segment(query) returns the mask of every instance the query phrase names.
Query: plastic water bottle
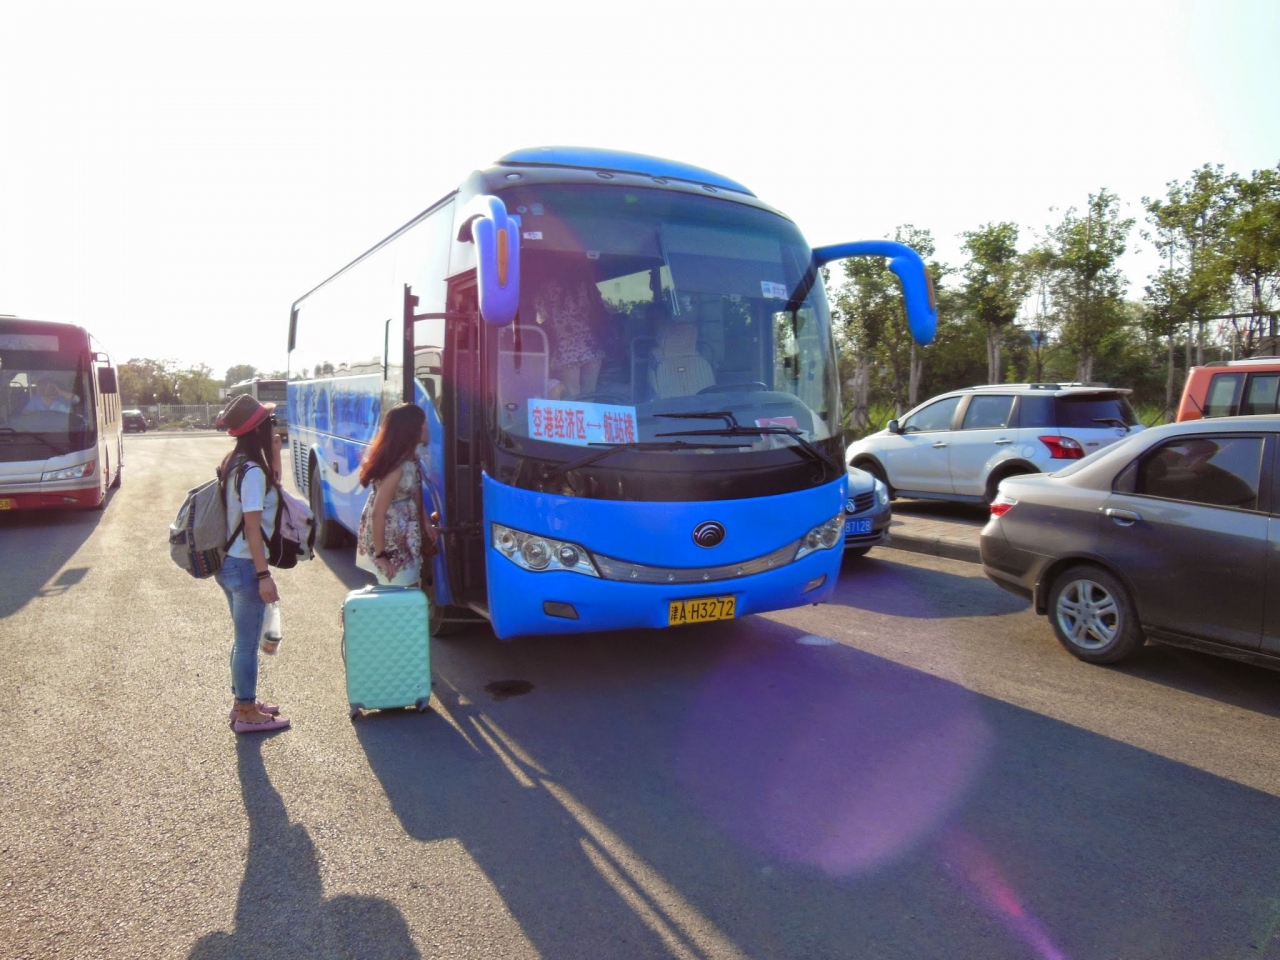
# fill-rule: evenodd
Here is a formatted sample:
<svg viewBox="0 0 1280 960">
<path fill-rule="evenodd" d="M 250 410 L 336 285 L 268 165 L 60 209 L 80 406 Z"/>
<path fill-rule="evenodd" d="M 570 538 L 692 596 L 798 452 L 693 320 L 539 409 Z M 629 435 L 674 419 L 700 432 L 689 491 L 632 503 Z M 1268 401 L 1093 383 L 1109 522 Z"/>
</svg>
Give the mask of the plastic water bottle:
<svg viewBox="0 0 1280 960">
<path fill-rule="evenodd" d="M 261 649 L 264 654 L 275 655 L 282 637 L 281 630 L 281 618 L 279 600 L 266 605 L 261 638 Z"/>
</svg>

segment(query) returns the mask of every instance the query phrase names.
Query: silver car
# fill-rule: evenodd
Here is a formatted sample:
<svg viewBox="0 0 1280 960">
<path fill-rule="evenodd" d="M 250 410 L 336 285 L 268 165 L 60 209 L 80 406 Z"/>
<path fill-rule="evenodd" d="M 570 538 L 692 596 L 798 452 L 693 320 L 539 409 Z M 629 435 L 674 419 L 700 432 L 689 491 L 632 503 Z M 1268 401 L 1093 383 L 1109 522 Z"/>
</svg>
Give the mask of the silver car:
<svg viewBox="0 0 1280 960">
<path fill-rule="evenodd" d="M 847 463 L 873 474 L 888 486 L 891 495 L 990 504 L 1002 479 L 1016 475 L 1052 471 L 1142 429 L 1128 401 L 1128 389 L 1053 383 L 985 385 L 946 393 L 926 401 L 880 431 L 848 446 Z"/>
<path fill-rule="evenodd" d="M 1147 638 L 1280 668 L 1280 415 L 1175 423 L 1144 431 L 1053 474 L 1005 479 L 991 508 L 991 517 L 980 536 L 984 573 L 1000 586 L 1032 600 L 1038 613 L 1047 614 L 1057 638 L 1074 656 L 1092 663 L 1116 663 L 1136 654 Z"/>
</svg>

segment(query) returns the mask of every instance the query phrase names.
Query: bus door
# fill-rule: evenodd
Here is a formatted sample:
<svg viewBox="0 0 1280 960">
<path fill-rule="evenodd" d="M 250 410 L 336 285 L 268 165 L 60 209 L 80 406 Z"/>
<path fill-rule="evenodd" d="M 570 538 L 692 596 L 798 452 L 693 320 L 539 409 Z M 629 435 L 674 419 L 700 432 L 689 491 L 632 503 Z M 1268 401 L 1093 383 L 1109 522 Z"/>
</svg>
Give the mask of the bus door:
<svg viewBox="0 0 1280 960">
<path fill-rule="evenodd" d="M 449 305 L 443 361 L 443 390 L 439 412 L 445 428 L 445 455 L 447 524 L 445 528 L 449 577 L 457 605 L 487 606 L 487 596 L 481 484 L 485 445 L 484 412 L 483 342 L 475 277 L 471 274 L 450 282 L 447 301 Z"/>
</svg>

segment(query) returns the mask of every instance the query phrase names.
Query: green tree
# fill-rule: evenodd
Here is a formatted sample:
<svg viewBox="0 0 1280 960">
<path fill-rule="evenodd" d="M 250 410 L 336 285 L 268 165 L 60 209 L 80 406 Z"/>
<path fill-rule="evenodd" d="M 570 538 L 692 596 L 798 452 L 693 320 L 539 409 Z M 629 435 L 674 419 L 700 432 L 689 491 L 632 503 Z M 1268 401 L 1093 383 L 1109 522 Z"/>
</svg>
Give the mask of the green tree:
<svg viewBox="0 0 1280 960">
<path fill-rule="evenodd" d="M 910 334 L 899 282 L 882 258 L 854 257 L 843 262 L 845 279 L 833 295 L 833 317 L 842 360 L 842 382 L 846 387 L 846 416 L 849 428 L 856 433 L 864 433 L 870 425 L 869 413 L 873 395 L 892 404 L 898 412 L 916 401 L 922 372 L 922 351 Z M 910 246 L 927 260 L 936 250 L 930 231 L 909 225 L 897 227 L 893 239 Z M 946 269 L 935 262 L 925 262 L 938 288 Z"/>
<path fill-rule="evenodd" d="M 1186 367 L 1191 367 L 1193 344 L 1196 350 L 1195 363 L 1203 364 L 1206 317 L 1220 312 L 1227 300 L 1231 272 L 1224 258 L 1227 225 L 1233 216 L 1232 178 L 1224 174 L 1222 166 L 1205 164 L 1183 182 L 1169 181 L 1164 199 L 1142 198 L 1152 230 L 1144 233 L 1167 263 L 1155 295 L 1162 308 L 1161 321 L 1175 319 L 1166 311 L 1175 309 L 1177 322 L 1186 324 Z"/>
<path fill-rule="evenodd" d="M 1090 194 L 1083 218 L 1074 207 L 1068 210 L 1060 223 L 1049 229 L 1049 240 L 1054 253 L 1054 275 L 1050 286 L 1061 320 L 1061 339 L 1076 355 L 1076 379 L 1083 382 L 1092 381 L 1094 361 L 1100 342 L 1125 323 L 1124 299 L 1127 283 L 1117 263 L 1127 248 L 1127 238 L 1135 220 L 1120 216 L 1118 197 L 1104 188 L 1096 194 Z"/>
<path fill-rule="evenodd" d="M 1226 226 L 1226 258 L 1243 300 L 1247 302 L 1249 315 L 1243 322 L 1237 317 L 1232 318 L 1236 342 L 1244 356 L 1250 356 L 1255 352 L 1264 334 L 1274 338 L 1276 334 L 1276 318 L 1274 310 L 1280 290 L 1280 168 L 1255 171 L 1249 178 L 1234 177 L 1231 182 L 1233 203 L 1232 215 Z"/>
<path fill-rule="evenodd" d="M 975 231 L 965 232 L 963 249 L 971 258 L 962 269 L 964 280 L 961 296 L 964 307 L 985 329 L 987 347 L 987 383 L 999 383 L 1002 376 L 1001 345 L 1004 331 L 1012 325 L 1030 289 L 1031 281 L 1024 259 L 1017 251 L 1019 228 L 1011 222 L 990 223 Z"/>
<path fill-rule="evenodd" d="M 127 407 L 156 404 L 176 403 L 174 388 L 176 381 L 173 362 L 134 358 L 119 366 L 120 387 L 122 404 Z"/>
<path fill-rule="evenodd" d="M 1031 310 L 1025 324 L 1027 362 L 1025 367 L 1027 379 L 1031 382 L 1043 382 L 1052 342 L 1060 323 L 1060 318 L 1053 306 L 1050 296 L 1056 264 L 1056 255 L 1049 243 L 1041 243 L 1032 248 L 1025 256 L 1024 261 L 1032 304 Z"/>
<path fill-rule="evenodd" d="M 207 403 L 218 402 L 218 392 L 220 384 L 213 379 L 213 370 L 206 365 L 200 364 L 187 370 L 178 371 L 175 376 L 176 382 L 176 391 L 182 404 Z"/>
<path fill-rule="evenodd" d="M 238 364 L 228 368 L 222 385 L 228 386 L 248 380 L 260 377 L 261 375 L 257 367 L 250 364 Z"/>
</svg>

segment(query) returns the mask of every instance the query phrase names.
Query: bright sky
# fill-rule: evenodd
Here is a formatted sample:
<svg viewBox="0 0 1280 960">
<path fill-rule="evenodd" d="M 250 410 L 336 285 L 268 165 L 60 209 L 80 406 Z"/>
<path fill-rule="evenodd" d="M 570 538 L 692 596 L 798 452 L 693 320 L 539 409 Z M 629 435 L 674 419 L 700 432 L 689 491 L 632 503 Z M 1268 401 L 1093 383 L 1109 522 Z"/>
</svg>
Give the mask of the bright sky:
<svg viewBox="0 0 1280 960">
<path fill-rule="evenodd" d="M 907 222 L 933 229 L 943 261 L 961 264 L 958 233 L 1000 219 L 1022 224 L 1024 241 L 1105 185 L 1142 221 L 1141 200 L 1210 161 L 1242 174 L 1280 162 L 1280 5 L 1273 0 L 1086 0 L 725 5 L 692 0 L 622 3 L 489 0 L 485 3 L 367 2 L 73 3 L 14 3 L 5 12 L 0 121 L 0 313 L 85 324 L 123 361 L 138 356 L 210 366 L 219 378 L 235 362 L 282 369 L 291 301 L 482 167 L 514 148 L 562 143 L 626 149 L 693 163 L 735 178 L 796 220 L 813 245 L 882 236 Z M 1149 250 L 1126 259 L 1136 297 L 1153 262 Z"/>
</svg>

